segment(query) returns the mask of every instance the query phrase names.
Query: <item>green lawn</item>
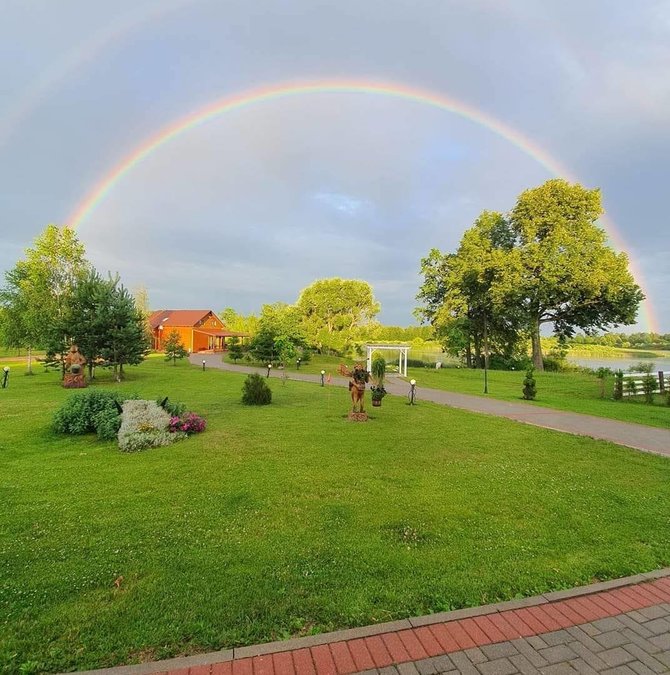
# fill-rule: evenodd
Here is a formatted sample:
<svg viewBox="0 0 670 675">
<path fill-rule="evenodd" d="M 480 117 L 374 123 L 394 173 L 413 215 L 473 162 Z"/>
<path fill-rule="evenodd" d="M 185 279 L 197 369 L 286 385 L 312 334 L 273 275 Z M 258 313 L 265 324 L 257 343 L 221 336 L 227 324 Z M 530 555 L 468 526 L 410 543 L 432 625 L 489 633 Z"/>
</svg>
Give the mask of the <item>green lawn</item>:
<svg viewBox="0 0 670 675">
<path fill-rule="evenodd" d="M 0 667 L 9 672 L 62 671 L 115 665 L 277 639 L 506 599 L 654 569 L 670 564 L 669 522 L 670 460 L 591 440 L 425 403 L 412 407 L 390 395 L 368 424 L 347 423 L 348 395 L 345 389 L 271 379 L 275 402 L 264 408 L 245 408 L 239 403 L 243 376 L 153 360 L 130 373 L 122 389 L 153 398 L 170 395 L 208 418 L 207 432 L 169 447 L 129 455 L 91 437 L 57 437 L 49 429 L 52 412 L 68 395 L 55 375 L 13 376 L 8 389 L 1 390 L 0 487 L 3 508 L 0 518 Z"/>
<path fill-rule="evenodd" d="M 666 405 L 663 397 L 657 395 L 654 405 L 643 404 L 641 395 L 637 400 L 614 401 L 611 397 L 613 388 L 613 377 L 605 380 L 605 398 L 600 398 L 601 382 L 595 376 L 579 372 L 556 373 L 552 372 L 536 372 L 537 398 L 531 404 L 664 428 L 670 428 L 670 407 Z M 483 371 L 463 368 L 445 368 L 438 370 L 426 368 L 408 368 L 408 377 L 417 379 L 420 396 L 420 388 L 424 387 L 478 395 L 483 395 L 484 381 Z M 489 397 L 510 401 L 522 401 L 522 390 L 525 371 L 489 371 Z"/>
<path fill-rule="evenodd" d="M 656 396 L 654 405 L 643 404 L 641 395 L 635 400 L 614 401 L 611 397 L 613 389 L 613 377 L 605 379 L 605 398 L 601 398 L 601 381 L 593 375 L 575 371 L 559 373 L 552 372 L 536 373 L 538 395 L 534 405 L 559 409 L 664 428 L 670 428 L 670 407 L 661 395 Z M 415 378 L 421 387 L 432 388 L 483 396 L 484 380 L 483 371 L 464 368 L 408 368 L 408 379 Z M 521 401 L 525 371 L 489 371 L 489 397 L 511 401 Z M 314 355 L 311 362 L 300 366 L 300 372 L 318 374 L 323 369 L 336 376 L 339 363 L 350 365 L 354 360 L 328 356 Z M 296 372 L 295 363 L 288 367 L 289 372 Z M 244 359 L 237 364 L 249 365 Z M 226 355 L 226 362 L 231 362 Z"/>
</svg>

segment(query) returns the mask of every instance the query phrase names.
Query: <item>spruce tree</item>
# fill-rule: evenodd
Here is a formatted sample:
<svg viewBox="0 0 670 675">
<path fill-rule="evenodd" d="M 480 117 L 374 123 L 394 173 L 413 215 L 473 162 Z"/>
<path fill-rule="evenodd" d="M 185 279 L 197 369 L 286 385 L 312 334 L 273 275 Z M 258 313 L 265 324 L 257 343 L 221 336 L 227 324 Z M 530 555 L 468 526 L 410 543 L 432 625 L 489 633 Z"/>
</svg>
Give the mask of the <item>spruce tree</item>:
<svg viewBox="0 0 670 675">
<path fill-rule="evenodd" d="M 180 333 L 174 328 L 168 335 L 164 344 L 165 358 L 166 361 L 172 361 L 175 366 L 177 359 L 181 359 L 189 355 L 181 340 Z"/>
</svg>

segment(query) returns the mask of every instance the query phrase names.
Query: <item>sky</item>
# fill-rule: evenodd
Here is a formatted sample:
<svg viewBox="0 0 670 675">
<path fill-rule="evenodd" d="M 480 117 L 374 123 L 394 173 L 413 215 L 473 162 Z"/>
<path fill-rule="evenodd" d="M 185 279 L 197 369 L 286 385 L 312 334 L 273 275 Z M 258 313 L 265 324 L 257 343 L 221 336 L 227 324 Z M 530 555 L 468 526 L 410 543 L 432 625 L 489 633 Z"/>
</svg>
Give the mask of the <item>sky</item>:
<svg viewBox="0 0 670 675">
<path fill-rule="evenodd" d="M 66 0 L 0 0 L 0 272 L 11 268 L 48 223 L 69 224 L 100 183 L 158 133 L 220 101 L 259 89 L 338 80 L 419 89 L 452 102 L 451 111 L 397 96 L 358 91 L 320 91 L 252 101 L 186 129 L 147 153 L 117 180 L 75 226 L 89 258 L 100 272 L 118 272 L 127 288 L 146 287 L 152 308 L 206 308 L 258 312 L 263 303 L 296 301 L 300 290 L 318 278 L 336 276 L 368 280 L 381 304 L 383 323 L 411 325 L 421 260 L 433 247 L 451 251 L 482 210 L 509 211 L 519 193 L 558 174 L 601 189 L 612 244 L 629 254 L 636 278 L 648 297 L 634 329 L 670 332 L 670 232 L 665 201 L 670 177 L 670 1 L 515 0 L 118 0 L 114 3 Z M 503 127 L 526 139 L 526 146 L 499 132 Z"/>
</svg>

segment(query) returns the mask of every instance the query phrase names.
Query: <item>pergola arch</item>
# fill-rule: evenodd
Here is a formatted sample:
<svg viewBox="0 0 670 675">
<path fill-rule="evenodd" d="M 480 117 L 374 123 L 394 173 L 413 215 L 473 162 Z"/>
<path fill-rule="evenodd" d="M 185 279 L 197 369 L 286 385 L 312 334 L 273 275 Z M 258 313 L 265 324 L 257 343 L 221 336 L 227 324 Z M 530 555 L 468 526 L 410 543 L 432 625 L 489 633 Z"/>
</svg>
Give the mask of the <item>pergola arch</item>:
<svg viewBox="0 0 670 675">
<path fill-rule="evenodd" d="M 371 371 L 372 363 L 372 355 L 374 351 L 399 351 L 399 374 L 405 377 L 407 376 L 407 355 L 411 346 L 407 344 L 368 344 L 366 347 L 366 367 L 368 371 Z"/>
</svg>

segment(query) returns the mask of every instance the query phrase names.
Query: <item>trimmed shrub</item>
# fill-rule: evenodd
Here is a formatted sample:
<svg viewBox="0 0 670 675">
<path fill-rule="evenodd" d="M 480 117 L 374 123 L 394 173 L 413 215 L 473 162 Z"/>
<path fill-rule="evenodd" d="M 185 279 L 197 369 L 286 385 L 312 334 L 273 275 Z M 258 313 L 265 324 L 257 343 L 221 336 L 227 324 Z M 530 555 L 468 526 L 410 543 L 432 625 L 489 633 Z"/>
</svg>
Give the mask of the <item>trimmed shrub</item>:
<svg viewBox="0 0 670 675">
<path fill-rule="evenodd" d="M 124 403 L 121 424 L 118 434 L 119 448 L 125 452 L 133 452 L 145 449 L 145 448 L 167 446 L 182 438 L 187 436 L 182 432 L 169 433 L 170 415 L 154 401 L 140 400 L 129 400 Z"/>
<path fill-rule="evenodd" d="M 120 416 L 119 407 L 123 401 L 117 392 L 101 389 L 90 389 L 71 395 L 53 416 L 53 427 L 56 432 L 79 435 L 97 431 L 96 418 L 99 413 L 106 412 L 105 420 L 111 419 L 112 415 Z"/>
<path fill-rule="evenodd" d="M 534 376 L 534 368 L 529 368 L 526 373 L 526 376 L 523 383 L 523 398 L 526 400 L 535 400 L 536 396 L 536 382 Z"/>
<path fill-rule="evenodd" d="M 271 403 L 272 396 L 272 392 L 270 388 L 263 378 L 259 374 L 255 373 L 247 376 L 243 386 L 242 403 L 246 405 L 266 405 Z"/>
</svg>

